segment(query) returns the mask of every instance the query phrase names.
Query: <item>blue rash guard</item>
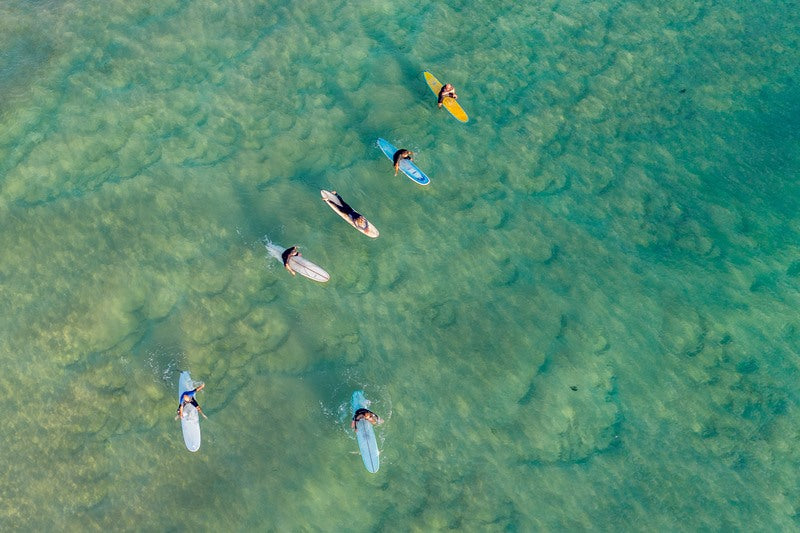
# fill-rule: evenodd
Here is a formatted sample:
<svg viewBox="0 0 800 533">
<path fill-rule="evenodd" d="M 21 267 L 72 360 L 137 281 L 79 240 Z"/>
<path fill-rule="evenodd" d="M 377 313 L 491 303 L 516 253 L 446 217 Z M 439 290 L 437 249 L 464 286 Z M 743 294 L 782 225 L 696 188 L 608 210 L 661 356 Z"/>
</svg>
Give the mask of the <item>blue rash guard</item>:
<svg viewBox="0 0 800 533">
<path fill-rule="evenodd" d="M 179 397 L 179 409 L 181 404 L 183 406 L 185 396 L 190 396 L 190 401 L 186 403 L 192 403 L 195 407 L 199 407 L 196 401 L 195 396 L 197 389 L 195 388 L 194 390 L 182 392 Z"/>
</svg>

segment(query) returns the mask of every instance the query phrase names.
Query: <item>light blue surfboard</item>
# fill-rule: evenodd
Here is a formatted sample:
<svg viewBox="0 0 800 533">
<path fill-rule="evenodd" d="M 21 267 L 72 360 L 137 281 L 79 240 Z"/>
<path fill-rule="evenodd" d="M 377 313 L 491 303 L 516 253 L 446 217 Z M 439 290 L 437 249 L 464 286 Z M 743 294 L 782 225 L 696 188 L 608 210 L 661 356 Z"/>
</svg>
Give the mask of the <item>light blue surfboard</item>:
<svg viewBox="0 0 800 533">
<path fill-rule="evenodd" d="M 201 444 L 201 436 L 199 422 L 199 414 L 196 408 L 191 404 L 187 404 L 183 410 L 183 417 L 181 420 L 181 425 L 185 444 L 188 450 L 192 452 L 198 451 Z M 184 371 L 180 373 L 179 386 L 179 404 L 181 400 L 183 393 L 195 389 L 194 384 L 188 371 Z"/>
<path fill-rule="evenodd" d="M 422 185 L 426 185 L 430 183 L 429 177 L 422 172 L 413 162 L 407 159 L 401 159 L 399 166 L 399 169 L 408 177 L 417 183 Z M 384 154 L 392 161 L 394 155 L 398 149 L 393 145 L 384 139 L 378 137 L 377 144 Z"/>
<path fill-rule="evenodd" d="M 376 438 L 372 424 L 365 419 L 360 419 L 356 425 L 356 435 L 361 455 L 366 469 L 371 473 L 376 473 L 379 468 L 379 453 Z M 355 391 L 352 396 L 352 410 L 353 416 L 359 408 L 367 408 L 368 403 L 364 395 L 363 391 Z"/>
</svg>

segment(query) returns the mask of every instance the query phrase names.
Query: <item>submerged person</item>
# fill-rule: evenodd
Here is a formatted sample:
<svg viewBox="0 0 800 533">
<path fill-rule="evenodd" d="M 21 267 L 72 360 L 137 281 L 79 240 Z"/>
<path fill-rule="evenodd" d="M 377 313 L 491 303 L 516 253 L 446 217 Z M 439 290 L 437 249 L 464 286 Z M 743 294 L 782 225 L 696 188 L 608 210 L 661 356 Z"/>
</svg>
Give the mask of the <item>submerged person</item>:
<svg viewBox="0 0 800 533">
<path fill-rule="evenodd" d="M 351 422 L 351 428 L 357 432 L 357 422 L 363 419 L 365 419 L 373 425 L 377 425 L 383 422 L 376 414 L 365 408 L 359 408 L 355 412 Z"/>
<path fill-rule="evenodd" d="M 296 273 L 289 264 L 289 259 L 292 257 L 301 255 L 296 246 L 292 246 L 284 251 L 281 256 L 284 266 L 292 275 L 296 275 Z"/>
<path fill-rule="evenodd" d="M 192 390 L 183 392 L 181 395 L 181 400 L 177 412 L 176 420 L 183 418 L 183 410 L 184 406 L 188 404 L 192 404 L 203 417 L 207 419 L 207 417 L 202 411 L 200 407 L 195 398 L 196 393 L 204 388 L 205 384 L 203 382 L 201 385 Z"/>
<path fill-rule="evenodd" d="M 454 99 L 458 98 L 455 91 L 454 87 L 450 83 L 446 83 L 440 90 L 438 96 L 438 107 L 441 108 L 445 97 L 450 97 Z"/>
<path fill-rule="evenodd" d="M 395 173 L 396 176 L 398 174 L 400 161 L 402 159 L 408 159 L 409 161 L 413 161 L 413 152 L 405 149 L 400 149 L 395 152 L 393 156 L 393 160 Z"/>
<path fill-rule="evenodd" d="M 337 210 L 348 217 L 353 223 L 357 227 L 364 230 L 368 227 L 368 223 L 364 216 L 352 209 L 335 190 L 330 192 L 338 199 L 338 205 L 334 202 L 333 204 Z"/>
</svg>

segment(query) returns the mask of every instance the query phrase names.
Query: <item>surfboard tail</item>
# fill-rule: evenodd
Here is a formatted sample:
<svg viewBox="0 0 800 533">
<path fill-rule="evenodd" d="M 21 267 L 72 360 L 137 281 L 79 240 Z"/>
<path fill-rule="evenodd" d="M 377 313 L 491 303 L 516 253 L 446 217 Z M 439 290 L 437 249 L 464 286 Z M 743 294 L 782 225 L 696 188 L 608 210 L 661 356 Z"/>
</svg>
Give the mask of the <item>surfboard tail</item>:
<svg viewBox="0 0 800 533">
<path fill-rule="evenodd" d="M 351 400 L 352 409 L 353 413 L 360 408 L 367 408 L 368 402 L 365 397 L 363 390 L 358 390 L 353 393 Z"/>
</svg>

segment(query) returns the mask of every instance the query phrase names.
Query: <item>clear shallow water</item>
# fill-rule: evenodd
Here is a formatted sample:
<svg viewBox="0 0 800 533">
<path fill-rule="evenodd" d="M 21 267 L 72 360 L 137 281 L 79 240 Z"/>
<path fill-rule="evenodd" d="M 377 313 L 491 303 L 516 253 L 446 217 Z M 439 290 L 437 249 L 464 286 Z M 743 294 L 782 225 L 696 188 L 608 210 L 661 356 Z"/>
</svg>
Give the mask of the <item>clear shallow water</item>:
<svg viewBox="0 0 800 533">
<path fill-rule="evenodd" d="M 453 4 L 327 3 L 161 3 L 7 2 L 0 9 L 0 245 L 0 296 L 7 307 L 0 324 L 4 429 L 0 436 L 0 522 L 5 528 L 277 530 L 786 529 L 798 527 L 798 325 L 798 170 L 800 166 L 797 11 L 791 3 L 553 2 L 530 5 L 472 1 Z M 373 476 L 365 472 L 346 424 L 346 405 L 353 388 L 364 388 L 386 423 L 377 430 L 383 451 L 381 471 Z M 173 416 L 179 368 L 208 383 L 199 400 L 208 414 L 200 453 L 186 452 Z M 284 245 L 295 244 L 333 275 L 327 286 L 288 276 L 259 244 L 264 235 Z M 417 152 L 416 161 L 433 179 L 425 189 L 393 173 L 373 141 L 380 136 Z M 320 202 L 319 188 L 335 188 L 382 231 L 374 242 L 356 233 Z M 421 74 L 426 69 L 454 84 L 472 121 L 463 126 L 437 108 Z"/>
</svg>

